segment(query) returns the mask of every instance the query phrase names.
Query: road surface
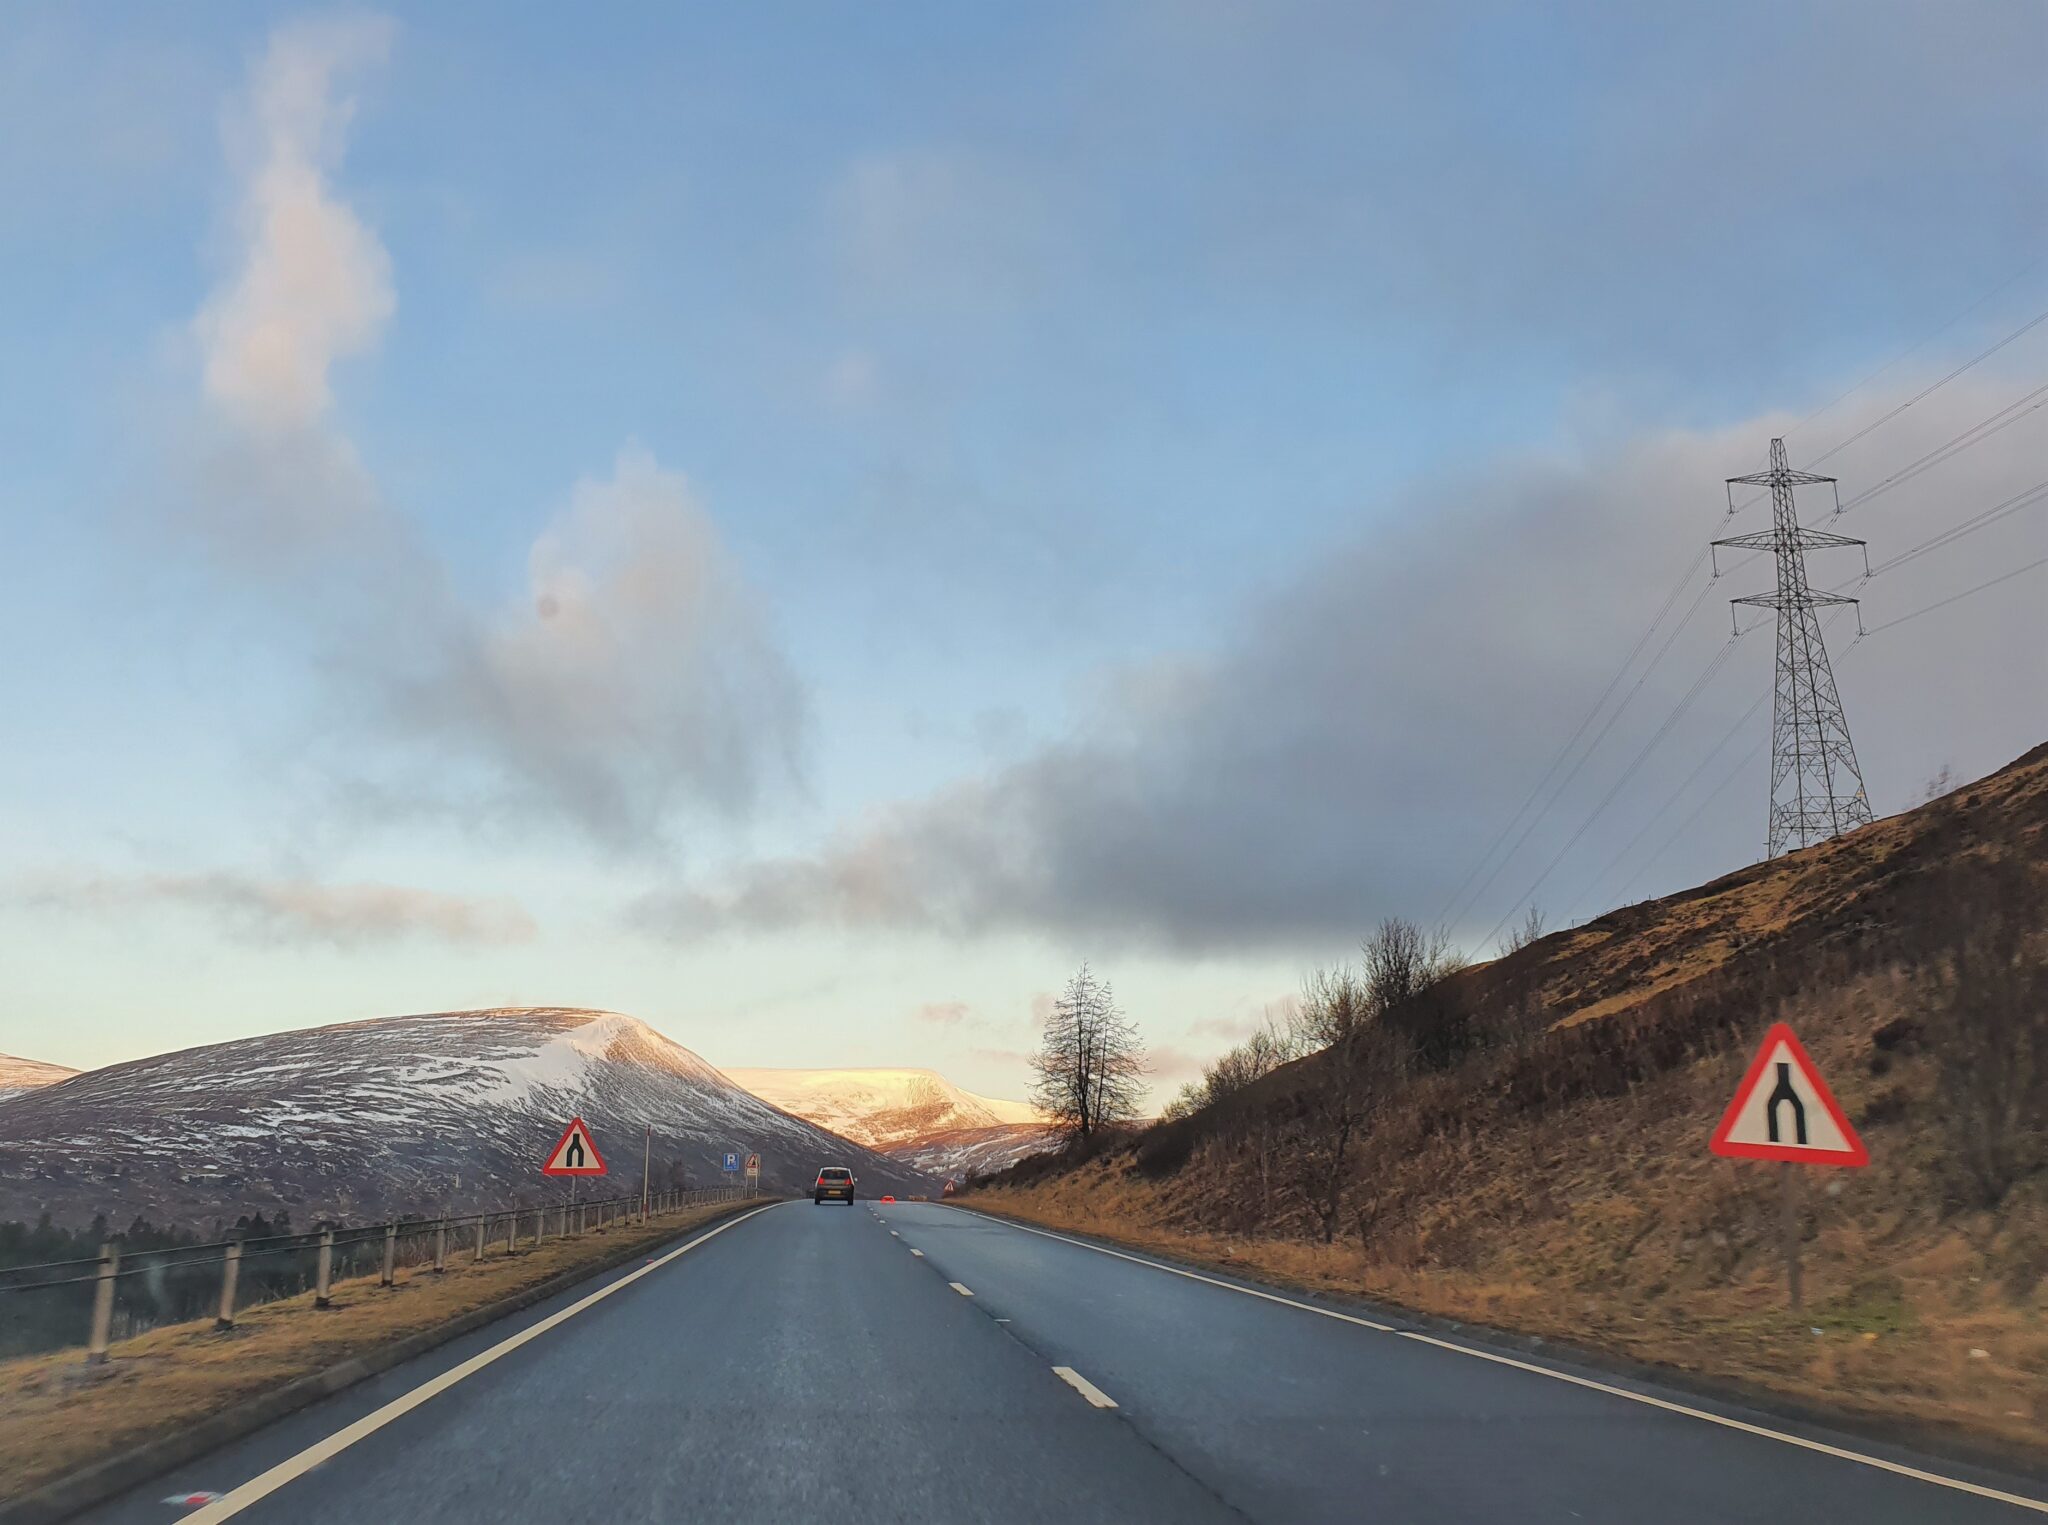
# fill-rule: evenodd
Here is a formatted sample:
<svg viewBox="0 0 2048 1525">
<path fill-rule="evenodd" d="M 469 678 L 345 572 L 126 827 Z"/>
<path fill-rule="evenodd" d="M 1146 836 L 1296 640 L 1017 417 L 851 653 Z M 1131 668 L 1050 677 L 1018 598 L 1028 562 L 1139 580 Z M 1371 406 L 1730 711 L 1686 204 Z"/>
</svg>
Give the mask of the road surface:
<svg viewBox="0 0 2048 1525">
<path fill-rule="evenodd" d="M 2036 1496 L 2040 1488 L 1562 1366 L 1541 1365 L 1347 1317 L 938 1204 L 767 1207 L 361 1385 L 94 1512 L 93 1521 L 343 1525 L 385 1520 L 593 1522 L 1204 1522 L 1711 1522 L 1715 1525 L 1959 1525 L 2048 1517 L 1976 1489 Z M 188 1512 L 164 1500 L 200 1489 L 227 1496 Z"/>
</svg>

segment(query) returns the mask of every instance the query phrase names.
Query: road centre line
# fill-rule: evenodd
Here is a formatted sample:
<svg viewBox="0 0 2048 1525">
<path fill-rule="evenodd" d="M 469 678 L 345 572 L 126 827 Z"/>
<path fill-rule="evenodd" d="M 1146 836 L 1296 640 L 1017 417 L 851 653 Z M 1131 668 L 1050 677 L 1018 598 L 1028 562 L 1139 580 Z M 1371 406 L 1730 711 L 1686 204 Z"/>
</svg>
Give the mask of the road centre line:
<svg viewBox="0 0 2048 1525">
<path fill-rule="evenodd" d="M 1445 1350 L 1525 1371 L 1763 1438 L 2047 1515 L 2048 1501 L 2026 1497 L 1813 1440 L 1565 1372 L 1500 1355 L 1414 1331 L 1396 1330 L 1393 1326 L 1207 1276 L 1069 1236 L 965 1208 L 954 1209 L 982 1219 L 1241 1294 L 1428 1344 Z"/>
<path fill-rule="evenodd" d="M 1102 1409 L 1116 1409 L 1118 1405 L 1098 1388 L 1072 1368 L 1065 1366 L 1053 1366 L 1052 1371 L 1076 1390 L 1093 1406 Z"/>
<path fill-rule="evenodd" d="M 909 1251 L 915 1257 L 920 1258 L 924 1258 L 924 1252 L 914 1248 Z"/>
<path fill-rule="evenodd" d="M 655 1259 L 440 1374 L 236 1487 L 218 1500 L 185 1517 L 188 1525 L 213 1525 L 229 1519 L 432 1398 L 625 1287 L 668 1264 L 712 1238 L 780 1204 L 769 1203 L 720 1224 L 682 1246 Z"/>
<path fill-rule="evenodd" d="M 961 1283 L 956 1281 L 953 1281 L 948 1283 L 951 1288 L 964 1297 L 973 1297 L 974 1295 L 971 1290 Z"/>
</svg>

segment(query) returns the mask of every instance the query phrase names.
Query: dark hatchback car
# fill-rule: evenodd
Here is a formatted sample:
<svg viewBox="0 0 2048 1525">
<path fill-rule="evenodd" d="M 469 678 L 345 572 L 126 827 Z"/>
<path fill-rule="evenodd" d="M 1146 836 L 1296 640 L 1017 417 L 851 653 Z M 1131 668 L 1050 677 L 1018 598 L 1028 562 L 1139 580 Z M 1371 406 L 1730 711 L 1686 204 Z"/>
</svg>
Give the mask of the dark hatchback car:
<svg viewBox="0 0 2048 1525">
<path fill-rule="evenodd" d="M 844 1167 L 826 1167 L 820 1170 L 814 1188 L 814 1205 L 830 1200 L 841 1200 L 850 1205 L 854 1202 L 855 1180 L 851 1171 Z"/>
</svg>

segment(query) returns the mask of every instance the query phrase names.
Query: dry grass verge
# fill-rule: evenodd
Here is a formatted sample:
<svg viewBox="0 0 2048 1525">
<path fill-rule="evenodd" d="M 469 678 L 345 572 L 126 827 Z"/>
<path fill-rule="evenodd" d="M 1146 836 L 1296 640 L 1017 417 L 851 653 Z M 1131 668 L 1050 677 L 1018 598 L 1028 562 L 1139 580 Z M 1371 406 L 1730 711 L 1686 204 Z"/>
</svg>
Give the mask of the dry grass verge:
<svg viewBox="0 0 2048 1525">
<path fill-rule="evenodd" d="M 331 1308 L 316 1311 L 310 1294 L 266 1303 L 241 1313 L 233 1330 L 215 1331 L 210 1321 L 162 1327 L 115 1346 L 107 1364 L 86 1366 L 81 1349 L 0 1362 L 0 1500 L 13 1499 L 56 1479 L 380 1347 L 445 1326 L 457 1318 L 586 1267 L 593 1272 L 638 1247 L 653 1248 L 696 1224 L 732 1212 L 732 1204 L 703 1204 L 659 1217 L 643 1228 L 623 1226 L 476 1261 L 452 1257 L 446 1274 L 401 1269 L 394 1288 L 384 1289 L 374 1277 L 335 1283 Z"/>
<path fill-rule="evenodd" d="M 1986 1276 L 1985 1241 L 2024 1216 L 2027 1232 L 2038 1232 L 2048 1219 L 2038 1206 L 2002 1224 L 1964 1221 L 1896 1261 L 1877 1256 L 1853 1222 L 1826 1228 L 1807 1247 L 1811 1305 L 1796 1317 L 1785 1310 L 1783 1282 L 1765 1266 L 1729 1285 L 1670 1288 L 1651 1296 L 1609 1297 L 1516 1275 L 1406 1265 L 1369 1253 L 1355 1240 L 1335 1243 L 1211 1232 L 1179 1223 L 1174 1192 L 1100 1162 L 1031 1186 L 978 1190 L 962 1204 L 1309 1291 L 1358 1295 L 1412 1311 L 1554 1340 L 1911 1431 L 2035 1467 L 2048 1457 L 2048 1332 L 2037 1306 L 2015 1306 Z"/>
</svg>

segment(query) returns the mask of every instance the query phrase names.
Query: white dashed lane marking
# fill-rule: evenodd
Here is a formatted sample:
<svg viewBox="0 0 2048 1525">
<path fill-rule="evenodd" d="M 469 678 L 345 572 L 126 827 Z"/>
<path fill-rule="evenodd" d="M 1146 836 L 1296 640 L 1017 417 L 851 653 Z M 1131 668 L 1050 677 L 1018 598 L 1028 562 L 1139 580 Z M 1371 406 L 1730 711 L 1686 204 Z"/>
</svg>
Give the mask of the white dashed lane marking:
<svg viewBox="0 0 2048 1525">
<path fill-rule="evenodd" d="M 1114 1409 L 1119 1406 L 1098 1388 L 1072 1368 L 1065 1366 L 1053 1366 L 1053 1372 L 1075 1389 L 1094 1407 L 1105 1409 Z"/>
</svg>

